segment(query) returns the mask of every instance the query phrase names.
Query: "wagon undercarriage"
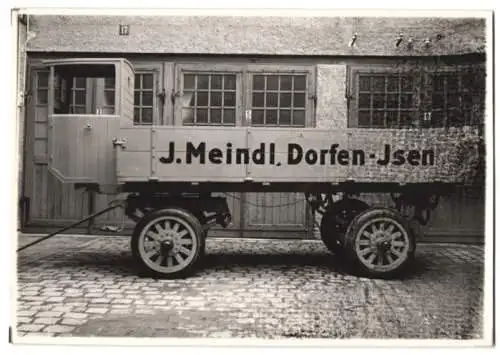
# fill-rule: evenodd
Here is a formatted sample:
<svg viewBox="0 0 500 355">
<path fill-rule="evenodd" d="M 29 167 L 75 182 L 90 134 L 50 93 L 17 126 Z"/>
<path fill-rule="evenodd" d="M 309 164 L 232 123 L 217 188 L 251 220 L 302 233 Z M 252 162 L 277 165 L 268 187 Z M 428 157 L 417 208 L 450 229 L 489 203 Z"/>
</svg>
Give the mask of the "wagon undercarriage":
<svg viewBox="0 0 500 355">
<path fill-rule="evenodd" d="M 414 257 L 418 230 L 416 223 L 425 225 L 428 221 L 432 210 L 437 206 L 439 195 L 443 193 L 443 186 L 426 185 L 426 189 L 415 185 L 391 189 L 394 203 L 393 208 L 370 206 L 356 196 L 352 189 L 341 191 L 337 189 L 321 190 L 319 185 L 315 191 L 305 191 L 305 198 L 314 214 L 318 213 L 321 217 L 319 229 L 323 243 L 337 257 L 341 257 L 353 267 L 353 271 L 361 271 L 364 275 L 378 277 L 388 277 L 403 273 Z M 130 193 L 124 203 L 126 215 L 137 223 L 132 236 L 131 247 L 138 266 L 144 273 L 162 277 L 178 277 L 188 275 L 194 271 L 198 262 L 202 258 L 208 229 L 216 225 L 227 227 L 231 221 L 231 215 L 225 197 L 211 195 L 208 184 L 200 191 L 178 193 L 158 192 L 158 184 L 144 184 L 140 192 Z"/>
</svg>

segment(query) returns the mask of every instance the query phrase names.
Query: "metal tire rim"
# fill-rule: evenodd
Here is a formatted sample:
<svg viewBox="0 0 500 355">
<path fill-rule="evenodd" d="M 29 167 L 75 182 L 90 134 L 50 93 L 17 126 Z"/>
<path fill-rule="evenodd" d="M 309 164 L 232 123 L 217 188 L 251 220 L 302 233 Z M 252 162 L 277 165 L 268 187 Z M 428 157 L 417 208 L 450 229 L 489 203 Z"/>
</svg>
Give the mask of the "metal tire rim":
<svg viewBox="0 0 500 355">
<path fill-rule="evenodd" d="M 165 274 L 175 273 L 184 269 L 190 265 L 196 254 L 198 243 L 195 231 L 191 225 L 181 218 L 174 216 L 161 216 L 149 222 L 142 230 L 139 237 L 138 246 L 139 253 L 141 258 L 148 267 L 157 272 Z"/>
<path fill-rule="evenodd" d="M 384 217 L 380 217 L 367 222 L 360 228 L 355 240 L 355 252 L 360 261 L 370 270 L 383 272 L 392 271 L 401 265 L 407 258 L 408 253 L 410 249 L 410 239 L 406 230 L 400 223 L 391 218 Z"/>
</svg>

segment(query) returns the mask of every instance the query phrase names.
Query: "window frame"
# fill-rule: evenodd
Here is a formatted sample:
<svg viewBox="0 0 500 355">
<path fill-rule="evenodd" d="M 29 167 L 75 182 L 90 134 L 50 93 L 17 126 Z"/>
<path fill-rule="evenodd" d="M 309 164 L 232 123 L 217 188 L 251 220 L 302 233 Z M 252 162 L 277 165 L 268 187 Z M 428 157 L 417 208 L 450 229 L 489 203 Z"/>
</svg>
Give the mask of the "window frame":
<svg viewBox="0 0 500 355">
<path fill-rule="evenodd" d="M 305 125 L 257 125 L 252 127 L 287 128 L 314 127 L 315 107 L 315 88 L 316 82 L 314 65 L 307 64 L 303 65 L 258 64 L 252 64 L 244 63 L 240 64 L 226 63 L 176 63 L 174 72 L 175 74 L 174 96 L 175 96 L 173 125 L 188 126 L 230 127 L 247 126 L 252 126 L 251 121 L 252 75 L 257 74 L 279 75 L 294 74 L 305 74 L 306 78 L 305 119 Z M 182 102 L 184 73 L 191 73 L 198 74 L 207 73 L 236 74 L 236 92 L 235 121 L 233 125 L 195 123 L 193 124 L 184 125 L 182 121 Z"/>
<path fill-rule="evenodd" d="M 60 67 L 72 65 L 78 65 L 81 63 L 68 63 L 57 63 L 54 65 L 49 64 L 49 83 L 52 83 L 49 88 L 49 98 L 48 109 L 49 115 L 60 116 L 68 116 L 77 118 L 81 116 L 118 117 L 121 115 L 121 111 L 120 90 L 117 90 L 120 71 L 116 63 L 98 62 L 94 62 L 90 65 L 108 65 L 113 66 L 115 83 L 114 90 L 114 98 L 113 113 L 109 114 L 104 114 L 91 111 L 96 102 L 96 89 L 98 85 L 96 79 L 91 77 L 85 76 L 86 84 L 85 95 L 86 101 L 85 105 L 87 113 L 55 113 L 55 87 L 54 82 L 56 75 L 56 67 Z M 67 82 L 67 89 L 70 94 L 72 94 L 72 84 L 70 87 Z M 104 96 L 104 83 L 102 92 Z M 69 95 L 68 97 L 68 106 L 69 104 Z"/>
<path fill-rule="evenodd" d="M 375 129 L 409 129 L 418 127 L 359 127 L 358 123 L 359 121 L 358 113 L 359 109 L 358 102 L 359 89 L 358 84 L 358 79 L 360 75 L 384 75 L 388 76 L 393 75 L 413 75 L 412 70 L 417 69 L 421 78 L 415 78 L 416 81 L 413 100 L 413 120 L 418 121 L 421 127 L 423 121 L 422 117 L 416 117 L 417 113 L 430 112 L 432 117 L 433 108 L 432 101 L 433 89 L 432 84 L 432 77 L 435 75 L 454 73 L 461 77 L 468 69 L 480 70 L 486 73 L 485 63 L 450 65 L 442 65 L 436 68 L 432 68 L 430 64 L 407 63 L 409 64 L 402 64 L 400 68 L 396 68 L 393 64 L 363 65 L 357 66 L 348 66 L 346 92 L 348 116 L 347 128 L 352 128 Z M 438 126 L 429 126 L 429 128 L 446 128 L 447 118 Z M 486 89 L 484 92 L 484 98 L 486 101 Z M 423 80 L 423 83 L 418 81 Z"/>
<path fill-rule="evenodd" d="M 283 65 L 255 64 L 248 65 L 245 80 L 247 84 L 247 88 L 245 91 L 245 110 L 247 111 L 252 109 L 252 76 L 255 75 L 306 75 L 306 80 L 304 114 L 304 125 L 278 125 L 280 124 L 270 125 L 263 124 L 253 125 L 251 121 L 251 112 L 247 115 L 250 117 L 246 120 L 247 126 L 258 127 L 281 128 L 297 128 L 314 127 L 315 108 L 315 85 L 314 66 L 310 65 Z"/>
<path fill-rule="evenodd" d="M 196 64 L 181 63 L 176 64 L 175 73 L 175 96 L 174 117 L 173 124 L 188 127 L 195 127 L 199 126 L 204 127 L 234 127 L 241 126 L 241 119 L 242 115 L 244 83 L 242 79 L 244 71 L 242 65 L 218 64 Z M 184 74 L 192 73 L 196 75 L 205 73 L 208 74 L 221 74 L 236 75 L 235 101 L 235 119 L 234 124 L 224 124 L 202 123 L 184 124 L 182 121 L 182 108 L 183 110 L 182 100 L 184 93 Z"/>
<path fill-rule="evenodd" d="M 163 72 L 161 63 L 141 63 L 133 62 L 134 70 L 134 81 L 133 96 L 134 103 L 133 107 L 134 113 L 133 111 L 134 126 L 142 126 L 161 125 L 163 120 L 163 113 L 166 102 L 165 104 L 160 101 L 158 96 L 160 92 L 164 87 L 162 75 Z M 135 109 L 136 108 L 135 101 L 135 76 L 138 74 L 153 74 L 153 89 L 152 118 L 152 124 L 135 124 Z M 167 96 L 164 100 L 168 100 Z"/>
<path fill-rule="evenodd" d="M 390 65 L 379 65 L 375 66 L 366 65 L 362 66 L 349 66 L 347 71 L 348 75 L 346 89 L 346 93 L 348 116 L 347 128 L 378 129 L 407 129 L 411 127 L 383 127 L 379 126 L 365 127 L 359 127 L 359 104 L 358 100 L 359 94 L 359 82 L 358 78 L 362 75 L 373 76 L 399 76 L 412 75 L 411 70 L 403 68 L 395 68 Z M 412 101 L 412 105 L 413 109 L 407 110 L 412 112 L 411 116 L 413 121 L 415 119 L 415 115 L 420 105 L 419 96 L 420 92 L 417 85 Z M 398 95 L 403 94 L 399 90 Z M 384 93 L 388 93 L 386 89 Z M 398 110 L 401 110 L 400 105 Z"/>
</svg>

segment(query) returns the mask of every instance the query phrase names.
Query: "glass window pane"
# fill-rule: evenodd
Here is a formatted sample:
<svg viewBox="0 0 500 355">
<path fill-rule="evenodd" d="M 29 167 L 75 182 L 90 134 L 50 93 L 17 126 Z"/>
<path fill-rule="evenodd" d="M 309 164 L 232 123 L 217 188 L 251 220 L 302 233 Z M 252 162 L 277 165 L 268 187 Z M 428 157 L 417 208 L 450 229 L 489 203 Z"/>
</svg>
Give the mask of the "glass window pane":
<svg viewBox="0 0 500 355">
<path fill-rule="evenodd" d="M 208 89 L 209 87 L 209 75 L 198 75 L 198 79 L 197 86 L 198 89 Z"/>
<path fill-rule="evenodd" d="M 234 124 L 235 122 L 235 110 L 233 109 L 224 109 L 224 117 L 223 117 L 225 125 L 226 124 Z"/>
<path fill-rule="evenodd" d="M 208 109 L 197 109 L 196 112 L 196 122 L 199 123 L 208 123 Z"/>
<path fill-rule="evenodd" d="M 387 107 L 390 108 L 398 108 L 399 106 L 399 95 L 397 94 L 388 94 L 387 97 Z"/>
<path fill-rule="evenodd" d="M 143 74 L 143 79 L 142 88 L 145 89 L 153 89 L 153 74 Z"/>
<path fill-rule="evenodd" d="M 372 121 L 372 126 L 375 127 L 384 127 L 385 125 L 385 112 L 383 111 L 375 111 L 373 112 Z"/>
<path fill-rule="evenodd" d="M 413 104 L 413 96 L 410 94 L 404 94 L 402 95 L 401 96 L 401 108 L 411 108 Z"/>
<path fill-rule="evenodd" d="M 219 92 L 212 92 L 210 95 L 210 106 L 222 106 L 222 94 Z"/>
<path fill-rule="evenodd" d="M 48 102 L 48 90 L 46 89 L 40 89 L 42 90 L 38 90 L 37 97 L 37 103 L 40 104 L 47 104 Z"/>
<path fill-rule="evenodd" d="M 187 108 L 183 108 L 182 111 L 182 120 L 183 124 L 190 124 L 194 123 L 194 118 L 193 109 Z"/>
<path fill-rule="evenodd" d="M 279 124 L 282 125 L 290 125 L 291 123 L 291 111 L 289 110 L 280 110 L 279 113 Z"/>
<path fill-rule="evenodd" d="M 385 77 L 379 76 L 374 76 L 372 79 L 372 90 L 375 91 L 380 92 L 384 92 L 385 90 Z"/>
<path fill-rule="evenodd" d="M 254 93 L 252 96 L 252 106 L 255 107 L 264 107 L 264 94 L 262 93 Z"/>
<path fill-rule="evenodd" d="M 140 109 L 138 108 L 134 108 L 134 123 L 136 124 L 140 124 Z"/>
<path fill-rule="evenodd" d="M 400 116 L 401 116 L 400 121 L 400 126 L 405 127 L 412 127 L 413 125 L 413 116 L 411 111 L 401 111 Z"/>
<path fill-rule="evenodd" d="M 302 91 L 306 90 L 306 76 L 304 75 L 299 75 L 294 77 L 294 90 L 302 90 Z"/>
<path fill-rule="evenodd" d="M 278 94 L 276 93 L 268 93 L 266 96 L 266 107 L 278 107 Z"/>
<path fill-rule="evenodd" d="M 274 75 L 271 75 L 267 76 L 267 83 L 266 90 L 278 90 L 279 80 L 279 76 Z"/>
<path fill-rule="evenodd" d="M 432 94 L 432 107 L 435 108 L 443 108 L 444 106 L 444 96 L 440 93 L 436 93 Z"/>
<path fill-rule="evenodd" d="M 135 91 L 134 94 L 134 104 L 135 106 L 139 106 L 140 104 L 140 98 L 141 94 L 140 91 Z"/>
<path fill-rule="evenodd" d="M 214 89 L 222 89 L 222 75 L 212 75 L 211 80 L 211 88 Z"/>
<path fill-rule="evenodd" d="M 276 125 L 277 123 L 277 110 L 266 110 L 266 121 L 265 123 L 269 125 Z"/>
<path fill-rule="evenodd" d="M 435 92 L 439 92 L 439 91 L 443 92 L 445 87 L 445 77 L 442 75 L 435 75 L 433 78 L 432 82 L 433 86 L 433 91 Z"/>
<path fill-rule="evenodd" d="M 471 109 L 473 105 L 473 93 L 470 91 L 466 92 L 465 91 L 462 95 L 462 107 L 466 109 Z"/>
<path fill-rule="evenodd" d="M 463 126 L 463 122 L 464 122 L 461 110 L 455 109 L 450 109 L 452 110 L 448 110 L 447 125 L 449 127 L 458 127 Z"/>
<path fill-rule="evenodd" d="M 140 89 L 141 87 L 141 81 L 142 75 L 140 74 L 136 74 L 135 77 L 134 84 L 134 88 L 136 89 Z"/>
<path fill-rule="evenodd" d="M 264 90 L 265 88 L 265 76 L 261 75 L 254 75 L 253 78 L 253 90 Z"/>
<path fill-rule="evenodd" d="M 115 103 L 115 93 L 116 92 L 108 90 L 110 91 L 105 91 L 105 95 L 106 105 L 114 105 Z"/>
<path fill-rule="evenodd" d="M 361 127 L 369 127 L 371 122 L 370 115 L 370 111 L 359 111 L 358 114 L 358 126 Z"/>
<path fill-rule="evenodd" d="M 86 95 L 85 91 L 79 90 L 80 91 L 75 91 L 75 102 L 73 102 L 77 105 L 85 105 L 86 101 Z"/>
<path fill-rule="evenodd" d="M 450 108 L 459 108 L 460 106 L 460 98 L 458 94 L 456 93 L 452 93 L 448 92 L 447 99 L 447 107 Z"/>
<path fill-rule="evenodd" d="M 291 76 L 281 76 L 280 79 L 280 90 L 292 90 L 292 83 L 293 77 Z"/>
<path fill-rule="evenodd" d="M 115 78 L 113 77 L 107 77 L 103 80 L 105 81 L 105 88 L 112 89 L 114 89 L 115 85 Z"/>
<path fill-rule="evenodd" d="M 293 125 L 298 125 L 305 126 L 305 112 L 302 110 L 294 110 L 293 113 Z"/>
<path fill-rule="evenodd" d="M 257 125 L 265 124 L 264 123 L 264 110 L 252 110 L 252 124 Z"/>
<path fill-rule="evenodd" d="M 413 89 L 413 81 L 412 77 L 408 76 L 402 76 L 401 79 L 401 90 L 404 91 L 412 91 Z"/>
<path fill-rule="evenodd" d="M 75 107 L 73 111 L 74 111 L 75 114 L 83 114 L 87 113 L 85 107 Z"/>
<path fill-rule="evenodd" d="M 39 72 L 38 75 L 38 88 L 47 87 L 48 87 L 48 81 L 49 73 L 47 72 Z"/>
<path fill-rule="evenodd" d="M 361 108 L 370 108 L 371 106 L 371 95 L 369 94 L 360 94 L 359 97 L 359 101 L 358 106 Z"/>
<path fill-rule="evenodd" d="M 284 93 L 280 94 L 280 107 L 291 107 L 291 94 L 287 93 Z"/>
<path fill-rule="evenodd" d="M 151 92 L 143 92 L 142 95 L 142 105 L 145 106 L 152 106 L 153 104 L 153 93 Z"/>
<path fill-rule="evenodd" d="M 298 107 L 302 108 L 305 107 L 305 93 L 297 93 L 295 94 L 294 95 L 294 100 L 293 105 L 294 107 Z"/>
<path fill-rule="evenodd" d="M 143 108 L 142 111 L 142 123 L 152 123 L 152 109 L 150 108 Z"/>
<path fill-rule="evenodd" d="M 360 76 L 359 79 L 359 90 L 362 91 L 370 91 L 370 77 L 366 76 Z"/>
<path fill-rule="evenodd" d="M 449 75 L 448 77 L 447 75 L 447 90 L 449 93 L 454 92 L 458 92 L 460 88 L 459 89 L 459 85 L 458 76 L 453 75 Z"/>
<path fill-rule="evenodd" d="M 222 110 L 220 109 L 211 109 L 210 112 L 210 123 L 221 123 L 222 121 Z"/>
<path fill-rule="evenodd" d="M 198 92 L 197 95 L 197 106 L 208 106 L 208 93 L 206 92 Z"/>
<path fill-rule="evenodd" d="M 400 91 L 399 90 L 399 77 L 395 76 L 391 76 L 387 78 L 387 91 L 396 92 Z"/>
<path fill-rule="evenodd" d="M 86 87 L 86 78 L 78 77 L 76 77 L 74 83 L 75 88 L 85 89 Z"/>
<path fill-rule="evenodd" d="M 235 95 L 236 94 L 232 93 L 225 92 L 224 95 L 224 106 L 235 106 L 236 104 Z"/>
<path fill-rule="evenodd" d="M 390 128 L 392 127 L 393 128 L 398 127 L 398 111 L 394 111 L 387 111 L 387 122 L 386 126 Z"/>
<path fill-rule="evenodd" d="M 191 74 L 184 74 L 184 81 L 183 86 L 184 84 L 184 89 L 195 89 L 195 75 Z"/>
<path fill-rule="evenodd" d="M 431 120 L 431 126 L 434 127 L 442 127 L 444 123 L 444 115 L 443 111 L 432 111 Z"/>
<path fill-rule="evenodd" d="M 227 90 L 235 90 L 236 88 L 236 75 L 224 75 L 224 89 Z"/>
<path fill-rule="evenodd" d="M 385 106 L 385 95 L 376 94 L 378 95 L 373 95 L 373 108 L 377 109 L 378 108 L 384 108 Z"/>
</svg>

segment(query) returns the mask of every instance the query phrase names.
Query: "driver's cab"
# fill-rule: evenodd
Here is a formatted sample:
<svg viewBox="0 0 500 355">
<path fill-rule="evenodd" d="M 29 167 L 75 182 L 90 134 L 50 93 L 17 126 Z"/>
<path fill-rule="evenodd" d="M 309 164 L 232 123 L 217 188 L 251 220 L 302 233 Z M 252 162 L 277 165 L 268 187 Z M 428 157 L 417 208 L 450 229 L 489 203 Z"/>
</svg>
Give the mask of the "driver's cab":
<svg viewBox="0 0 500 355">
<path fill-rule="evenodd" d="M 115 184 L 116 174 L 113 140 L 118 135 L 119 127 L 133 126 L 134 74 L 132 65 L 126 59 L 63 59 L 44 62 L 50 69 L 49 92 L 49 167 L 52 173 L 63 182 L 107 184 Z"/>
</svg>

